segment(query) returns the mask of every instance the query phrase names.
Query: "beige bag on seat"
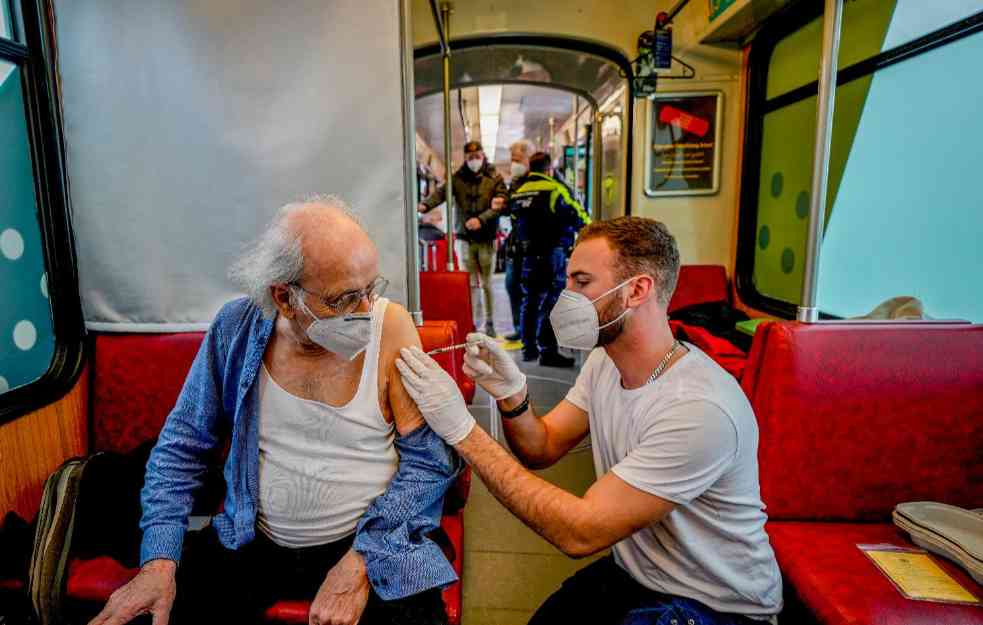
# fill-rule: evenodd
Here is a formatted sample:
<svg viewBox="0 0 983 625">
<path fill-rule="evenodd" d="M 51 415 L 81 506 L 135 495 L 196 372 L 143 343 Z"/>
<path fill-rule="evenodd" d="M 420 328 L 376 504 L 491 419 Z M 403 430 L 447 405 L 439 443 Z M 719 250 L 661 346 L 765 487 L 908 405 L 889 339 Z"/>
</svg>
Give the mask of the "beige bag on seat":
<svg viewBox="0 0 983 625">
<path fill-rule="evenodd" d="M 983 584 L 983 514 L 983 510 L 969 510 L 955 506 L 934 502 L 905 502 L 897 505 L 892 516 L 895 524 L 910 535 L 913 542 L 923 548 L 951 560 L 965 569 L 978 583 Z"/>
</svg>

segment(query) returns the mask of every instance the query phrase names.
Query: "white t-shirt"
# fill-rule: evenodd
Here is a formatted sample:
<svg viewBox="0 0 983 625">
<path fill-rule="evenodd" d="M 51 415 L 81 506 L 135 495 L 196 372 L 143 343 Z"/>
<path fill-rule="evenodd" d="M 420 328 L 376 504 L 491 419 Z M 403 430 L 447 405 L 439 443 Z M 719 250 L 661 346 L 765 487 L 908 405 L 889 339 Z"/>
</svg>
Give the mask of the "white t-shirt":
<svg viewBox="0 0 983 625">
<path fill-rule="evenodd" d="M 781 574 L 764 528 L 766 517 L 759 489 L 757 455 L 758 432 L 753 410 L 736 380 L 695 346 L 686 344 L 690 351 L 654 382 L 633 390 L 623 389 L 618 369 L 603 349 L 593 349 L 566 400 L 588 412 L 595 468 L 598 478 L 610 471 L 635 488 L 677 504 L 663 520 L 635 533 L 613 546 L 615 561 L 642 585 L 660 592 L 695 599 L 719 611 L 766 619 L 782 610 Z"/>
</svg>

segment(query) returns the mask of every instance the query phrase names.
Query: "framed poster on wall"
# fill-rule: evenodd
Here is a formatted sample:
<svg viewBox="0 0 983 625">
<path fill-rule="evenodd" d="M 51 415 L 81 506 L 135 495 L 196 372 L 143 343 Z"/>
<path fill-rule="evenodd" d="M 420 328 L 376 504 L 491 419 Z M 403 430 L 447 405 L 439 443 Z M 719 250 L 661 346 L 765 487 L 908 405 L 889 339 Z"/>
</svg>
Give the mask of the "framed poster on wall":
<svg viewBox="0 0 983 625">
<path fill-rule="evenodd" d="M 719 187 L 720 137 L 723 97 L 721 92 L 658 93 L 650 100 L 648 115 L 645 193 L 651 197 L 681 195 L 715 194 Z"/>
</svg>

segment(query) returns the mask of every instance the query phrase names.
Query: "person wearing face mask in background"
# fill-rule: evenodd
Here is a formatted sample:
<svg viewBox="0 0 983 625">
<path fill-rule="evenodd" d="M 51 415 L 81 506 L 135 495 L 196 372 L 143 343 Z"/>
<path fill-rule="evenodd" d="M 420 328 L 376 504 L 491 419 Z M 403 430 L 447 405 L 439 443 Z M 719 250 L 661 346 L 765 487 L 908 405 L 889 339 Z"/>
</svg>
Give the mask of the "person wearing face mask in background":
<svg viewBox="0 0 983 625">
<path fill-rule="evenodd" d="M 520 316 L 524 361 L 539 360 L 539 365 L 555 367 L 572 367 L 575 360 L 561 355 L 548 317 L 564 286 L 567 261 L 567 251 L 572 245 L 577 232 L 591 221 L 588 215 L 566 186 L 553 178 L 549 154 L 538 152 L 529 157 L 529 173 L 513 184 L 509 202 L 509 211 L 515 218 L 516 246 L 521 250 L 522 258 L 521 280 L 522 300 Z"/>
<path fill-rule="evenodd" d="M 464 145 L 465 161 L 453 175 L 453 189 L 457 211 L 457 239 L 465 242 L 464 265 L 474 281 L 478 281 L 482 290 L 485 332 L 490 336 L 496 336 L 494 325 L 494 309 L 492 289 L 492 278 L 495 260 L 495 246 L 499 217 L 504 208 L 508 195 L 504 180 L 487 160 L 480 142 L 470 141 Z M 427 213 L 446 201 L 446 184 L 440 186 L 417 207 L 419 212 Z"/>
<path fill-rule="evenodd" d="M 559 344 L 591 352 L 566 399 L 541 418 L 533 412 L 525 377 L 503 348 L 479 334 L 470 335 L 464 370 L 498 401 L 506 438 L 515 458 L 475 424 L 453 380 L 428 356 L 416 348 L 403 349 L 396 364 L 410 394 L 431 426 L 466 459 L 495 497 L 522 521 L 569 556 L 584 557 L 610 548 L 613 554 L 594 561 L 571 577 L 535 612 L 530 625 L 576 622 L 636 625 L 677 622 L 716 625 L 775 623 L 782 606 L 782 585 L 779 569 L 765 529 L 766 516 L 759 489 L 757 457 L 758 433 L 753 409 L 735 379 L 693 345 L 676 342 L 670 330 L 666 311 L 679 274 L 677 243 L 662 223 L 644 217 L 622 217 L 592 224 L 581 231 L 569 263 L 567 287 L 550 316 Z M 590 433 L 597 480 L 581 498 L 565 491 L 524 468 L 549 468 Z"/>
<path fill-rule="evenodd" d="M 506 244 L 505 285 L 510 304 L 513 327 L 513 332 L 505 336 L 506 341 L 518 341 L 522 339 L 521 313 L 522 297 L 521 275 L 523 258 L 523 254 L 518 242 L 518 234 L 516 226 L 516 216 L 507 208 L 506 212 L 510 220 L 511 227 Z M 521 139 L 510 146 L 510 172 L 509 189 L 510 193 L 521 186 L 527 179 L 529 172 L 529 158 L 536 151 L 532 142 L 526 139 Z"/>
<path fill-rule="evenodd" d="M 340 199 L 330 196 L 285 206 L 255 244 L 244 252 L 229 274 L 248 296 L 226 304 L 214 319 L 149 460 L 142 495 L 141 573 L 115 593 L 91 625 L 126 623 L 139 614 L 151 613 L 155 625 L 257 622 L 276 599 L 311 600 L 310 624 L 416 623 L 429 625 L 447 622 L 439 588 L 458 579 L 441 550 L 426 534 L 438 527 L 445 493 L 461 467 L 460 458 L 428 427 L 407 394 L 393 365 L 400 347 L 421 345 L 408 311 L 382 297 L 387 283 L 379 274 L 379 252 Z M 224 508 L 203 531 L 185 535 L 198 479 L 208 460 L 217 455 L 228 432 L 232 435 L 224 472 L 227 486 Z"/>
</svg>

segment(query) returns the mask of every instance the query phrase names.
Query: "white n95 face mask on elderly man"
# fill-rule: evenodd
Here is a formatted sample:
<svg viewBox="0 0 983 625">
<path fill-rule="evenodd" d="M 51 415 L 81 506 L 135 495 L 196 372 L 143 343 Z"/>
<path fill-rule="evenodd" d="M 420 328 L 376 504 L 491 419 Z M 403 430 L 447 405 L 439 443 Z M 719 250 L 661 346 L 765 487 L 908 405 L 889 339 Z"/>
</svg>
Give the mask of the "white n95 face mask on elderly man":
<svg viewBox="0 0 983 625">
<path fill-rule="evenodd" d="M 550 320 L 559 346 L 579 350 L 590 350 L 597 346 L 600 330 L 618 322 L 628 313 L 627 309 L 614 319 L 600 326 L 598 314 L 594 304 L 608 295 L 614 292 L 638 276 L 633 276 L 591 300 L 581 293 L 566 289 L 560 295 L 550 315 Z"/>
<path fill-rule="evenodd" d="M 366 349 L 371 339 L 372 325 L 370 313 L 353 313 L 327 318 L 317 318 L 306 305 L 301 295 L 297 299 L 303 312 L 313 320 L 306 332 L 309 339 L 326 350 L 351 360 Z"/>
</svg>

